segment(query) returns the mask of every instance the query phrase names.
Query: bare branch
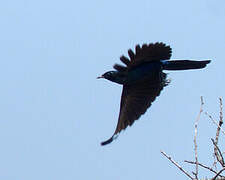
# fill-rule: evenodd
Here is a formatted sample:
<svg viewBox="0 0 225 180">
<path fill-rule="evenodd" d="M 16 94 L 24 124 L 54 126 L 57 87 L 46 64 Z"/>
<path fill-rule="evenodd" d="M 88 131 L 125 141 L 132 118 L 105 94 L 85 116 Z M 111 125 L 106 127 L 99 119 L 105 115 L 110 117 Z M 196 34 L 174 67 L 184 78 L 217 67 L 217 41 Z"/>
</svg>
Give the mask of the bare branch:
<svg viewBox="0 0 225 180">
<path fill-rule="evenodd" d="M 221 125 L 222 127 L 223 121 L 223 111 L 222 100 L 223 99 L 219 98 L 220 104 L 220 116 L 219 125 L 218 123 L 216 134 L 215 141 L 212 139 L 211 139 L 214 145 L 214 154 L 217 160 L 221 165 L 223 167 L 225 167 L 225 165 L 224 161 L 223 156 L 218 146 L 218 142 L 220 133 L 220 130 L 222 130 Z"/>
<path fill-rule="evenodd" d="M 205 113 L 212 121 L 217 127 L 220 127 L 220 125 L 216 122 L 217 121 L 213 119 L 211 115 L 206 112 Z M 221 132 L 225 135 L 225 131 L 221 128 L 220 128 Z"/>
<path fill-rule="evenodd" d="M 200 97 L 201 101 L 200 110 L 197 118 L 195 122 L 195 126 L 194 124 L 195 129 L 194 132 L 195 132 L 194 139 L 194 148 L 195 154 L 196 168 L 196 172 L 194 174 L 196 179 L 198 179 L 198 160 L 197 145 L 197 137 L 198 123 L 200 119 L 201 113 L 203 112 L 203 108 L 204 102 L 203 103 L 203 98 L 201 95 L 201 99 Z"/>
<path fill-rule="evenodd" d="M 220 122 L 221 122 L 220 126 L 222 126 L 223 122 L 223 107 L 222 98 L 221 97 L 219 98 L 220 104 Z"/>
<path fill-rule="evenodd" d="M 222 100 L 223 99 L 219 98 L 220 102 L 220 118 L 219 123 L 217 129 L 215 141 L 215 145 L 216 143 L 218 146 L 218 142 L 220 130 L 223 123 L 223 119 L 222 106 Z"/>
<path fill-rule="evenodd" d="M 225 169 L 224 167 L 223 169 L 222 169 L 217 173 L 215 177 L 212 178 L 212 180 L 216 180 L 216 179 Z"/>
<path fill-rule="evenodd" d="M 200 118 L 200 117 L 203 112 L 203 107 L 204 103 L 203 101 L 203 97 L 201 97 L 201 103 L 200 110 L 194 125 L 194 147 L 195 161 L 189 161 L 185 160 L 184 162 L 191 164 L 193 164 L 195 167 L 195 172 L 191 172 L 193 173 L 193 175 L 185 170 L 175 161 L 169 156 L 164 152 L 162 150 L 161 153 L 167 158 L 178 168 L 187 176 L 192 180 L 198 180 L 199 172 L 199 167 L 202 168 L 209 170 L 213 175 L 215 177 L 209 179 L 212 180 L 225 180 L 225 175 L 222 175 L 222 174 L 225 170 L 225 163 L 224 159 L 223 154 L 218 145 L 219 137 L 221 131 L 225 136 L 225 132 L 221 127 L 223 123 L 223 107 L 222 100 L 223 99 L 219 98 L 220 103 L 220 107 L 219 122 L 218 122 L 212 118 L 213 117 L 206 112 L 205 113 L 212 121 L 217 127 L 215 139 L 211 139 L 214 146 L 213 145 L 214 151 L 213 155 L 214 153 L 215 164 L 219 163 L 222 167 L 223 168 L 219 170 L 215 169 L 214 170 L 214 166 L 212 167 L 199 163 L 198 158 L 198 146 L 197 142 L 198 130 L 198 125 Z"/>
<path fill-rule="evenodd" d="M 177 167 L 185 174 L 191 179 L 194 180 L 196 179 L 194 178 L 187 172 L 176 162 L 169 156 L 164 152 L 162 151 L 160 152 L 167 158 Z"/>
<path fill-rule="evenodd" d="M 200 163 L 197 164 L 203 168 L 207 169 L 215 174 L 217 174 L 217 172 L 211 168 L 207 166 Z M 184 162 L 192 164 L 196 164 L 196 162 L 185 160 Z M 225 176 L 219 175 L 218 176 L 225 178 Z"/>
<path fill-rule="evenodd" d="M 223 156 L 219 148 L 216 143 L 213 139 L 211 139 L 213 143 L 214 147 L 214 152 L 218 162 L 220 163 L 222 167 L 225 167 L 224 162 Z"/>
</svg>

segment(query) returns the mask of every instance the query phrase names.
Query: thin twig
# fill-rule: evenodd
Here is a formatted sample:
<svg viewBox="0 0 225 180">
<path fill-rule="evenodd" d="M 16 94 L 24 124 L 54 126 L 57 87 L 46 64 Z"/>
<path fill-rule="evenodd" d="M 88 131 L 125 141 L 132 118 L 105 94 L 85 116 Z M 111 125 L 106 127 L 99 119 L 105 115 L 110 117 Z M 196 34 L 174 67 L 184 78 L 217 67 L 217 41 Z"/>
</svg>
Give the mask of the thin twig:
<svg viewBox="0 0 225 180">
<path fill-rule="evenodd" d="M 223 119 L 222 108 L 222 100 L 223 99 L 219 98 L 220 102 L 220 118 L 219 123 L 217 129 L 215 141 L 215 145 L 216 143 L 218 146 L 218 142 L 220 130 L 223 123 Z"/>
<path fill-rule="evenodd" d="M 208 115 L 208 112 L 205 112 L 205 113 L 212 121 L 217 127 L 221 127 L 220 126 L 212 117 L 209 113 Z M 220 128 L 221 132 L 225 135 L 225 131 L 221 128 Z"/>
<path fill-rule="evenodd" d="M 205 113 L 212 121 L 217 127 L 215 142 L 212 142 L 217 145 L 218 144 L 219 134 L 221 130 L 224 135 L 225 133 L 225 132 L 221 127 L 223 123 L 223 109 L 222 98 L 219 98 L 220 104 L 220 119 L 218 124 L 217 121 L 213 119 L 211 115 L 206 112 Z M 216 164 L 218 163 L 216 162 L 220 162 L 221 165 L 222 161 L 219 161 L 217 160 L 220 159 L 218 153 L 216 146 L 214 144 L 214 161 L 213 165 L 217 170 Z M 222 155 L 221 157 L 223 157 Z"/>
<path fill-rule="evenodd" d="M 223 169 L 222 169 L 217 173 L 215 177 L 212 178 L 212 180 L 216 180 L 216 179 L 225 169 L 224 167 Z"/>
<path fill-rule="evenodd" d="M 198 160 L 197 145 L 197 137 L 198 123 L 200 119 L 201 113 L 203 112 L 203 108 L 204 102 L 203 103 L 203 98 L 201 95 L 201 99 L 200 97 L 201 101 L 200 110 L 196 120 L 195 123 L 194 127 L 195 127 L 194 133 L 195 131 L 194 140 L 194 148 L 195 154 L 196 168 L 196 172 L 194 174 L 196 179 L 198 179 Z"/>
<path fill-rule="evenodd" d="M 185 174 L 191 179 L 194 180 L 196 179 L 194 178 L 187 172 L 175 161 L 169 156 L 164 152 L 162 151 L 160 152 L 166 157 L 177 167 Z"/>
<path fill-rule="evenodd" d="M 213 143 L 214 147 L 214 152 L 218 162 L 220 162 L 221 166 L 224 167 L 225 167 L 224 162 L 223 156 L 219 148 L 216 143 L 213 139 L 211 139 Z"/>
<path fill-rule="evenodd" d="M 214 152 L 213 155 L 214 161 L 212 166 L 214 167 L 217 172 L 217 157 L 216 159 Z"/>
<path fill-rule="evenodd" d="M 211 168 L 207 166 L 200 163 L 197 164 L 203 168 L 207 169 L 215 174 L 217 174 L 217 172 Z M 192 164 L 196 164 L 196 162 L 185 160 L 184 162 Z M 218 176 L 225 178 L 225 176 L 219 175 Z"/>
<path fill-rule="evenodd" d="M 220 119 L 219 123 L 220 127 L 222 126 L 223 122 L 223 104 L 221 96 L 219 99 L 220 103 Z"/>
<path fill-rule="evenodd" d="M 212 139 L 211 139 L 214 145 L 214 154 L 217 160 L 221 165 L 223 167 L 225 167 L 223 156 L 218 146 L 218 142 L 220 133 L 221 127 L 223 123 L 223 109 L 222 102 L 222 98 L 219 98 L 220 104 L 220 116 L 219 125 L 218 123 L 216 134 L 215 141 Z"/>
</svg>

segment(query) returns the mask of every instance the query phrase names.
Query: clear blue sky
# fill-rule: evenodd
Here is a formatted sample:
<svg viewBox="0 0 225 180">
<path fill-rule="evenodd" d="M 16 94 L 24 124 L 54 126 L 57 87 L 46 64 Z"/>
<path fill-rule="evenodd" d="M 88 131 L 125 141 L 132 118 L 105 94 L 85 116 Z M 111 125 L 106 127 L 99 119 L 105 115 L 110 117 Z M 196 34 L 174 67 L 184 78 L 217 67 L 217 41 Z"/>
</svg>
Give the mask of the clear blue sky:
<svg viewBox="0 0 225 180">
<path fill-rule="evenodd" d="M 164 150 L 178 161 L 194 159 L 193 146 L 194 122 L 199 111 L 200 101 L 200 95 L 204 96 L 206 109 L 217 119 L 219 110 L 218 97 L 224 97 L 225 91 L 224 79 L 225 57 L 224 53 L 225 43 L 225 0 L 191 0 L 187 1 L 171 0 L 108 1 L 100 0 L 93 1 L 55 0 L 44 1 L 14 0 L 0 2 L 0 106 L 0 180 L 87 180 L 94 179 L 98 180 L 177 179 L 186 179 L 186 177 L 164 157 L 160 154 L 160 150 Z M 165 88 L 149 110 L 132 127 L 121 133 L 118 139 L 108 146 L 101 147 L 100 142 L 110 137 L 114 131 L 117 123 L 121 90 L 121 86 L 109 82 L 105 80 L 97 80 L 96 77 L 107 71 L 112 69 L 112 65 L 119 62 L 120 55 L 127 54 L 127 49 L 134 48 L 137 43 L 146 43 L 160 41 L 170 44 L 173 49 L 172 59 L 213 59 L 207 68 L 202 70 L 179 72 L 170 72 L 169 76 L 172 80 L 171 84 Z M 199 123 L 199 139 L 200 162 L 212 163 L 212 149 L 210 138 L 214 136 L 215 128 L 204 114 Z"/>
</svg>

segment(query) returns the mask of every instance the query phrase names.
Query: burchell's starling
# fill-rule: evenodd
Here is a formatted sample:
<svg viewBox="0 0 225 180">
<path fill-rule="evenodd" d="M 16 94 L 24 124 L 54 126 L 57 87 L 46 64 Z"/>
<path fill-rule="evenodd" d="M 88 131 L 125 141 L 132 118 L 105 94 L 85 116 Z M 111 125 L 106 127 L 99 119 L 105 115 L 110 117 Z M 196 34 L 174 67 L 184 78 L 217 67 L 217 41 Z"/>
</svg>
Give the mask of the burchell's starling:
<svg viewBox="0 0 225 180">
<path fill-rule="evenodd" d="M 104 78 L 113 82 L 123 85 L 118 122 L 116 129 L 112 137 L 106 141 L 102 142 L 101 145 L 105 145 L 110 143 L 114 140 L 116 135 L 122 130 L 126 128 L 129 124 L 130 127 L 141 115 L 145 113 L 157 96 L 159 96 L 161 91 L 169 82 L 166 74 L 161 71 L 166 70 L 177 70 L 200 69 L 206 67 L 210 60 L 197 61 L 189 60 L 169 60 L 172 52 L 171 47 L 161 42 L 160 43 L 156 42 L 158 43 L 143 44 L 141 48 L 140 45 L 136 45 L 135 54 L 130 48 L 128 51 L 129 58 L 121 55 L 120 59 L 126 66 L 115 64 L 113 68 L 117 71 L 109 71 L 97 78 Z"/>
</svg>

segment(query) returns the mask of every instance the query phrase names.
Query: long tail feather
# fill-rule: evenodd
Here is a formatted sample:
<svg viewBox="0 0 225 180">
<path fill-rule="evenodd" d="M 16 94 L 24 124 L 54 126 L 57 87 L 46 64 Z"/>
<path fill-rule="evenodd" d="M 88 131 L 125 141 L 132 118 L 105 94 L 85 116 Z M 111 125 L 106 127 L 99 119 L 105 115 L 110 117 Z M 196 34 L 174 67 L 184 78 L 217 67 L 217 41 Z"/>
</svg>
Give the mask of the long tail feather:
<svg viewBox="0 0 225 180">
<path fill-rule="evenodd" d="M 199 61 L 185 60 L 175 60 L 171 61 L 167 61 L 163 62 L 163 69 L 166 70 L 183 70 L 196 69 L 200 69 L 206 67 L 207 64 L 210 63 L 210 60 Z"/>
</svg>

